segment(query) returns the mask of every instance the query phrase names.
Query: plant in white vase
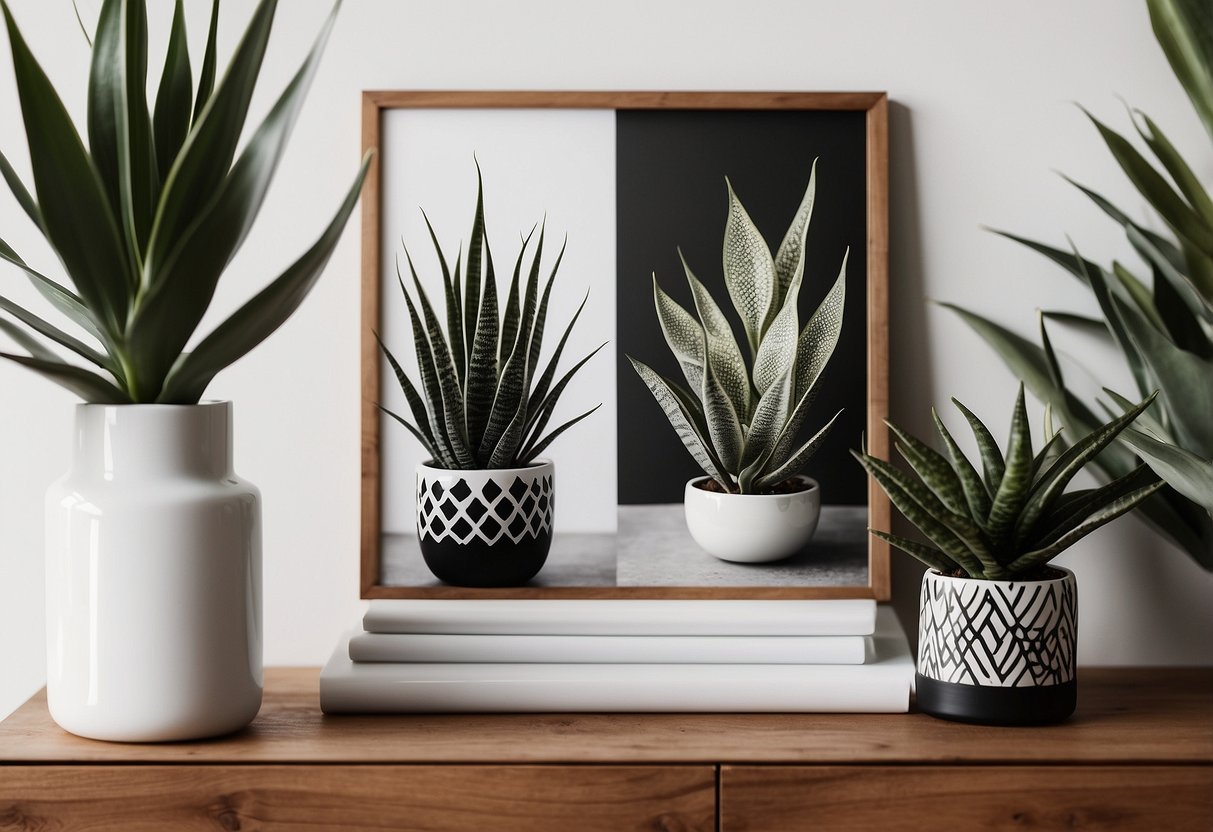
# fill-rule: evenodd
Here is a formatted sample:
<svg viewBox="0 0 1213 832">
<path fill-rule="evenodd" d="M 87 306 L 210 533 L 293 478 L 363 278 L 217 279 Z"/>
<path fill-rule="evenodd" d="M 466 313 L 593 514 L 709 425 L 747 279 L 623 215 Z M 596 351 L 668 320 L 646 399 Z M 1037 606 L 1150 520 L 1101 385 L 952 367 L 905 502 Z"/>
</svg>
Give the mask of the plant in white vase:
<svg viewBox="0 0 1213 832">
<path fill-rule="evenodd" d="M 427 566 L 441 581 L 460 586 L 517 586 L 531 579 L 544 565 L 552 540 L 555 492 L 554 463 L 538 456 L 560 435 L 598 409 L 599 405 L 549 430 L 557 402 L 574 375 L 604 344 L 598 347 L 557 378 L 556 373 L 566 342 L 586 302 L 578 307 L 541 372 L 539 364 L 551 292 L 564 252 L 563 246 L 540 293 L 544 230 L 531 247 L 534 230 L 523 239 L 500 313 L 494 265 L 485 232 L 483 188 L 478 169 L 478 197 L 465 260 L 461 250 L 450 268 L 432 228 L 427 225 L 442 273 L 446 331 L 434 310 L 406 250 L 416 303 L 398 272 L 400 288 L 407 306 L 421 383 L 419 390 L 386 345 L 379 342 L 405 397 L 412 420 L 381 407 L 421 443 L 430 459 L 417 466 L 416 521 L 419 544 Z M 523 275 L 528 248 L 531 260 Z"/>
<path fill-rule="evenodd" d="M 801 326 L 798 303 L 805 267 L 805 243 L 816 195 L 816 162 L 801 203 L 777 251 L 773 254 L 727 180 L 729 205 L 723 248 L 725 286 L 746 334 L 748 362 L 722 310 L 683 258 L 683 266 L 693 299 L 695 315 L 665 294 L 653 276 L 654 305 L 667 343 L 679 364 L 687 386 L 663 376 L 635 358 L 628 357 L 689 452 L 707 475 L 687 482 L 684 502 L 689 530 L 697 543 L 713 555 L 729 561 L 758 562 L 781 559 L 798 551 L 814 533 L 820 510 L 820 485 L 799 473 L 827 435 L 841 411 L 808 439 L 801 436 L 825 366 L 831 357 L 842 329 L 847 256 L 844 252 L 838 277 L 818 308 Z"/>
<path fill-rule="evenodd" d="M 213 377 L 265 339 L 295 311 L 323 271 L 357 199 L 368 164 L 364 164 L 323 233 L 309 249 L 243 306 L 190 347 L 218 283 L 258 214 L 334 23 L 337 3 L 304 62 L 260 125 L 239 145 L 278 4 L 260 1 L 225 70 L 217 66 L 218 0 L 214 2 L 199 77 L 193 80 L 182 0 L 175 4 L 163 69 L 153 101 L 147 101 L 148 23 L 144 0 L 104 0 L 91 44 L 86 143 L 23 37 L 7 3 L 2 1 L 32 169 L 32 190 L 1 154 L 0 172 L 21 207 L 58 257 L 68 284 L 56 281 L 0 239 L 0 258 L 24 272 L 51 307 L 76 328 L 74 334 L 2 296 L 0 326 L 25 352 L 1 354 L 80 395 L 73 467 L 47 494 L 48 703 L 55 720 L 74 734 L 113 740 L 174 740 L 238 730 L 256 715 L 261 693 L 260 518 L 258 491 L 231 471 L 231 403 L 199 401 Z"/>
</svg>

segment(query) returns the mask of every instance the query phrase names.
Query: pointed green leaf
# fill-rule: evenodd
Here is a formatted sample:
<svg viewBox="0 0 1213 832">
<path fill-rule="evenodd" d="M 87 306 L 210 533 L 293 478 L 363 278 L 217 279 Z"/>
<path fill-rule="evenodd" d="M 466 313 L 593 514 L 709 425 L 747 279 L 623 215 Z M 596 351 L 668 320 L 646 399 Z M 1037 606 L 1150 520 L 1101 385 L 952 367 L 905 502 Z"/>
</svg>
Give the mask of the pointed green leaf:
<svg viewBox="0 0 1213 832">
<path fill-rule="evenodd" d="M 1008 441 L 1005 472 L 990 507 L 989 528 L 991 539 L 998 541 L 1009 539 L 1029 497 L 1034 457 L 1026 408 L 1023 383 L 1021 381 L 1012 418 L 1010 437 Z"/>
<path fill-rule="evenodd" d="M 98 366 L 112 371 L 115 364 L 106 356 L 99 352 L 3 296 L 0 296 L 0 308 L 43 336 L 65 347 Z"/>
<path fill-rule="evenodd" d="M 813 386 L 833 354 L 840 336 L 845 309 L 846 295 L 846 266 L 849 255 L 849 247 L 845 253 L 839 273 L 834 284 L 806 324 L 799 336 L 796 349 L 796 371 L 795 394 L 798 401 Z"/>
<path fill-rule="evenodd" d="M 947 450 L 952 467 L 962 487 L 969 509 L 968 513 L 978 526 L 983 528 L 987 527 L 992 503 L 991 496 L 980 476 L 955 441 L 936 411 L 932 407 L 932 417 L 937 430 Z"/>
<path fill-rule="evenodd" d="M 565 329 L 547 365 L 529 394 L 527 428 L 529 432 L 549 399 L 549 389 L 567 340 L 588 299 L 589 290 L 586 294 Z"/>
<path fill-rule="evenodd" d="M 190 126 L 193 100 L 193 88 L 185 21 L 183 0 L 176 0 L 171 26 L 167 53 L 156 97 L 153 118 L 154 137 L 158 174 L 161 180 L 167 177 L 175 160 L 183 145 Z"/>
<path fill-rule="evenodd" d="M 1139 134 L 1167 171 L 1183 195 L 1204 221 L 1205 225 L 1213 228 L 1213 203 L 1200 180 L 1174 146 L 1147 114 L 1135 110 L 1133 115 L 1144 121 L 1145 129 L 1134 117 L 1133 122 Z"/>
<path fill-rule="evenodd" d="M 469 411 L 479 414 L 481 407 L 480 398 L 484 395 L 485 361 L 483 350 L 479 360 L 481 373 L 474 387 L 471 378 L 475 352 L 475 339 L 482 308 L 481 289 L 485 232 L 483 193 L 483 181 L 478 161 L 474 158 L 477 176 L 477 199 L 472 228 L 470 233 L 465 273 L 466 278 L 464 296 L 464 335 L 470 341 L 469 352 L 469 392 L 475 390 L 477 394 L 476 407 L 469 400 Z M 498 326 L 494 309 L 492 328 L 493 340 L 493 361 L 496 361 L 496 341 Z M 486 420 L 490 402 L 483 405 Z M 470 424 L 469 429 L 472 435 L 479 435 L 480 431 L 474 430 Z M 493 376 L 495 381 L 499 368 L 495 366 Z M 494 302 L 495 308 L 495 286 L 493 286 Z M 491 389 L 487 395 L 492 395 Z"/>
<path fill-rule="evenodd" d="M 194 106 L 193 119 L 194 125 L 198 122 L 213 92 L 216 73 L 217 57 L 218 22 L 220 0 L 213 0 L 209 21 L 207 38 Z"/>
<path fill-rule="evenodd" d="M 520 292 L 520 285 L 522 266 L 529 241 L 533 235 L 535 228 L 533 227 L 523 240 L 512 275 L 506 299 L 505 309 L 501 322 L 500 334 L 498 339 L 497 368 L 503 368 L 514 346 L 520 326 L 521 307 Z"/>
<path fill-rule="evenodd" d="M 601 402 L 589 410 L 569 420 L 538 441 L 533 447 L 527 449 L 524 455 L 519 457 L 519 464 L 526 464 L 530 462 L 541 453 L 556 439 L 567 430 L 593 413 L 601 407 Z"/>
<path fill-rule="evenodd" d="M 410 379 L 392 353 L 379 337 L 378 333 L 373 334 L 382 352 L 386 358 L 405 397 L 417 426 L 427 448 L 436 459 L 438 455 L 434 438 L 434 434 L 424 402 Z M 390 415 L 395 415 L 385 410 Z"/>
<path fill-rule="evenodd" d="M 0 172 L 13 195 L 32 222 L 40 229 L 45 231 L 44 223 L 41 212 L 34 199 L 3 153 L 0 153 Z"/>
<path fill-rule="evenodd" d="M 31 333 L 4 318 L 0 318 L 0 329 L 33 357 L 43 360 L 63 364 L 62 360 L 56 353 L 34 337 Z"/>
<path fill-rule="evenodd" d="M 1129 429 L 1123 435 L 1123 441 L 1130 445 L 1167 484 L 1196 504 L 1202 507 L 1213 516 L 1213 462 L 1176 445 L 1162 442 L 1140 431 Z"/>
<path fill-rule="evenodd" d="M 717 456 L 726 471 L 731 472 L 739 470 L 744 443 L 740 419 L 716 374 L 707 345 L 706 335 L 701 335 L 704 339 L 702 347 L 706 359 L 702 376 L 700 395 L 711 442 Z"/>
<path fill-rule="evenodd" d="M 710 358 L 716 378 L 728 396 L 741 423 L 748 423 L 755 403 L 752 395 L 750 375 L 729 323 L 714 299 L 703 284 L 693 273 L 679 249 L 679 255 L 692 296 L 694 305 L 706 335 L 706 353 Z M 692 389 L 699 389 L 700 385 L 692 384 Z M 697 350 L 703 348 L 701 343 L 696 346 Z"/>
<path fill-rule="evenodd" d="M 794 385 L 800 329 L 798 303 L 803 274 L 802 268 L 793 278 L 784 296 L 783 303 L 763 333 L 754 360 L 752 376 L 755 387 L 761 396 L 778 380 L 790 374 Z M 796 394 L 793 385 L 791 396 Z"/>
<path fill-rule="evenodd" d="M 896 448 L 920 479 L 951 512 L 958 514 L 965 514 L 969 512 L 969 506 L 961 482 L 949 462 L 941 455 L 925 443 L 886 420 L 885 423 L 896 437 Z"/>
<path fill-rule="evenodd" d="M 764 324 L 770 315 L 776 281 L 775 265 L 768 246 L 734 192 L 731 184 L 726 176 L 729 202 L 729 209 L 725 232 L 723 255 L 725 284 L 734 306 L 742 320 L 752 356 L 756 355 Z"/>
<path fill-rule="evenodd" d="M 1030 549 L 1037 549 L 1051 544 L 1081 524 L 1090 516 L 1120 498 L 1159 479 L 1144 463 L 1132 472 L 1099 487 L 1067 493 L 1056 499 L 1025 537 L 1023 545 Z"/>
<path fill-rule="evenodd" d="M 778 249 L 774 259 L 777 282 L 771 308 L 772 317 L 782 305 L 788 290 L 794 281 L 803 275 L 806 249 L 807 232 L 811 219 L 816 193 L 816 179 L 817 159 L 813 160 L 808 184 L 796 213 Z"/>
<path fill-rule="evenodd" d="M 678 362 L 688 385 L 695 391 L 702 388 L 704 357 L 704 332 L 695 318 L 661 289 L 654 273 L 653 278 L 654 305 L 665 341 Z"/>
<path fill-rule="evenodd" d="M 799 473 L 820 446 L 843 411 L 840 409 L 822 428 L 802 445 L 783 462 L 755 480 L 754 485 L 757 490 L 768 488 L 778 484 Z M 770 468 L 772 463 L 769 459 L 766 466 Z"/>
<path fill-rule="evenodd" d="M 0 353 L 0 358 L 5 358 L 35 371 L 57 384 L 80 396 L 85 402 L 99 404 L 129 404 L 130 399 L 125 392 L 99 374 L 75 366 L 34 357 Z"/>
<path fill-rule="evenodd" d="M 61 312 L 91 335 L 104 343 L 108 343 L 108 339 L 94 320 L 91 312 L 77 295 L 61 285 L 28 266 L 24 260 L 4 241 L 0 239 L 0 259 L 8 262 L 23 270 L 39 293 Z"/>
<path fill-rule="evenodd" d="M 427 439 L 418 428 L 399 415 L 387 408 L 377 404 L 377 407 L 381 412 L 390 417 L 403 426 L 420 442 L 426 452 L 431 457 L 430 462 L 435 463 L 440 463 L 438 455 L 433 445 Z"/>
<path fill-rule="evenodd" d="M 1154 286 L 1156 291 L 1152 293 L 1142 282 L 1118 261 L 1112 261 L 1112 273 L 1138 308 L 1159 328 L 1166 327 L 1156 302 L 1158 288 L 1168 289 L 1169 288 L 1159 276 L 1155 275 Z M 1105 320 L 1098 321 L 1106 331 L 1116 337 L 1115 329 Z"/>
<path fill-rule="evenodd" d="M 1209 323 L 1213 323 L 1213 304 L 1203 297 L 1199 290 L 1185 275 L 1180 273 L 1154 245 L 1131 226 L 1126 226 L 1126 232 L 1130 241 L 1154 268 L 1156 277 L 1160 275 L 1166 283 L 1182 301 L 1189 311 L 1195 317 L 1202 318 Z M 1156 292 L 1159 284 L 1156 278 L 1155 287 Z"/>
<path fill-rule="evenodd" d="M 902 537 L 874 529 L 868 529 L 871 534 L 914 557 L 931 568 L 942 573 L 949 573 L 961 568 L 939 549 L 934 546 L 924 544 Z"/>
<path fill-rule="evenodd" d="M 994 233 L 1005 238 L 1021 244 L 1043 255 L 1083 282 L 1090 284 L 1087 276 L 1075 261 L 1074 256 L 1072 252 L 1056 248 L 1007 232 L 996 229 L 989 229 Z M 1083 265 L 1087 273 L 1095 273 L 1099 271 L 1099 265 L 1091 261 L 1084 261 Z"/>
<path fill-rule="evenodd" d="M 1005 460 L 993 436 L 986 426 L 973 412 L 953 396 L 951 401 L 966 419 L 974 435 L 983 464 L 984 481 L 990 494 L 996 493 L 1005 471 Z"/>
<path fill-rule="evenodd" d="M 527 376 L 528 380 L 534 377 L 540 355 L 546 323 L 550 294 L 567 246 L 567 237 L 566 237 L 551 270 L 535 315 L 529 336 L 528 349 L 528 361 Z"/>
<path fill-rule="evenodd" d="M 608 342 L 604 342 L 583 358 L 561 377 L 554 387 L 546 394 L 533 418 L 529 418 L 525 428 L 525 432 L 528 438 L 525 444 L 533 447 L 546 428 L 551 415 L 562 393 L 577 371 L 604 347 Z"/>
<path fill-rule="evenodd" d="M 1204 0 L 1147 0 L 1152 27 L 1158 41 L 1211 137 L 1213 137 L 1213 36 L 1213 8 Z"/>
<path fill-rule="evenodd" d="M 672 389 L 671 385 L 648 366 L 628 356 L 629 360 L 637 373 L 647 386 L 681 441 L 704 472 L 728 489 L 732 490 L 731 480 L 721 469 L 703 436 L 694 427 L 692 418 Z"/>
<path fill-rule="evenodd" d="M 160 399 L 160 403 L 192 403 L 198 401 L 215 374 L 246 354 L 281 326 L 299 306 L 315 284 L 327 263 L 358 198 L 370 161 L 369 152 L 341 205 L 317 242 L 276 279 L 222 323 L 176 364 L 167 379 Z"/>
</svg>

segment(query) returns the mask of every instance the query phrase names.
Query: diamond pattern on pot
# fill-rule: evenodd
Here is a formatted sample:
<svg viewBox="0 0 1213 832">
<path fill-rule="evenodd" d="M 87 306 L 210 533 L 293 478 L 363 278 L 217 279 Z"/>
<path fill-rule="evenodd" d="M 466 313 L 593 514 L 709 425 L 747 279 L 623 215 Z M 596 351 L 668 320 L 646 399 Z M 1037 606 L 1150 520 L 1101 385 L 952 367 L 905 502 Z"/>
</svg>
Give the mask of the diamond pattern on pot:
<svg viewBox="0 0 1213 832">
<path fill-rule="evenodd" d="M 437 481 L 419 477 L 417 489 L 417 520 L 419 537 L 437 542 L 448 541 L 463 544 L 479 541 L 492 545 L 504 539 L 517 543 L 528 538 L 536 538 L 552 529 L 554 501 L 552 476 L 525 477 L 504 471 L 501 480 L 489 479 L 478 489 L 461 477 L 447 489 Z"/>
<path fill-rule="evenodd" d="M 1075 677 L 1077 619 L 1075 583 L 1070 579 L 1039 583 L 936 579 L 923 582 L 920 604 L 920 640 L 918 670 L 923 676 L 944 682 L 1001 687 L 1049 686 L 1068 682 Z"/>
</svg>

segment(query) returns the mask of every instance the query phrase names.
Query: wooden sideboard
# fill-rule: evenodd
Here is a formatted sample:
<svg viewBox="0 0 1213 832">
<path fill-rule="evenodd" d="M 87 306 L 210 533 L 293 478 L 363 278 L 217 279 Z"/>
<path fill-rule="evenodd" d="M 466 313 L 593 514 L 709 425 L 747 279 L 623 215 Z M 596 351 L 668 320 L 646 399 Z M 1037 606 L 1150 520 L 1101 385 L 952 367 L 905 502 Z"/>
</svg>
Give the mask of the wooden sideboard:
<svg viewBox="0 0 1213 832">
<path fill-rule="evenodd" d="M 1213 669 L 1083 669 L 1078 710 L 1071 722 L 1050 728 L 998 729 L 947 723 L 922 715 L 440 715 L 385 717 L 325 716 L 319 711 L 316 669 L 267 670 L 265 705 L 253 726 L 233 736 L 198 743 L 133 745 L 92 742 L 69 735 L 52 724 L 41 693 L 0 724 L 0 830 L 378 830 L 880 830 L 978 830 L 1101 829 L 1169 832 L 1213 830 Z"/>
</svg>

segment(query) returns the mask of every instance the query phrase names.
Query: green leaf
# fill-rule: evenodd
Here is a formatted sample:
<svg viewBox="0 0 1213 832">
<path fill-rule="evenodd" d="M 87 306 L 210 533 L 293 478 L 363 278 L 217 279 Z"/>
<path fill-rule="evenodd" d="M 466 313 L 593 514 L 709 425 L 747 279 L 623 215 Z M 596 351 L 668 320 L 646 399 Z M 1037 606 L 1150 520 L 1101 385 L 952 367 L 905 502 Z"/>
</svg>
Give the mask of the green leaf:
<svg viewBox="0 0 1213 832">
<path fill-rule="evenodd" d="M 1129 429 L 1123 435 L 1123 440 L 1135 450 L 1149 466 L 1173 488 L 1185 497 L 1203 508 L 1213 517 L 1213 462 L 1176 445 L 1162 442 L 1138 430 Z"/>
<path fill-rule="evenodd" d="M 1164 280 L 1156 274 L 1153 285 L 1155 289 L 1154 294 L 1118 261 L 1112 261 L 1112 274 L 1126 291 L 1131 299 L 1146 316 L 1161 329 L 1166 327 L 1157 304 L 1157 294 L 1160 287 L 1165 290 L 1169 289 Z M 1115 330 L 1106 320 L 1100 320 L 1100 324 L 1104 327 L 1105 331 L 1112 334 L 1114 339 L 1118 336 Z"/>
<path fill-rule="evenodd" d="M 659 324 L 668 347 L 678 361 L 688 385 L 695 391 L 702 388 L 704 357 L 704 333 L 697 320 L 660 288 L 654 272 L 652 281 L 653 285 L 654 304 Z"/>
<path fill-rule="evenodd" d="M 1161 277 L 1174 294 L 1181 300 L 1193 317 L 1202 318 L 1209 323 L 1213 323 L 1213 305 L 1203 297 L 1199 290 L 1185 275 L 1180 273 L 1171 263 L 1154 245 L 1131 226 L 1126 226 L 1126 232 L 1130 241 L 1134 246 L 1153 267 L 1155 272 L 1155 291 L 1157 292 L 1159 284 L 1157 277 Z"/>
<path fill-rule="evenodd" d="M 377 333 L 373 333 L 377 343 L 386 358 L 405 397 L 417 426 L 416 429 L 420 434 L 426 448 L 435 459 L 441 459 L 424 401 L 399 363 Z M 384 412 L 402 422 L 401 418 L 381 407 Z M 441 460 L 443 465 L 453 465 L 453 460 Z"/>
<path fill-rule="evenodd" d="M 1132 472 L 1100 487 L 1067 493 L 1056 499 L 1047 512 L 1040 517 L 1034 528 L 1029 531 L 1023 544 L 1033 549 L 1049 545 L 1078 526 L 1094 513 L 1124 496 L 1159 479 L 1144 463 Z"/>
<path fill-rule="evenodd" d="M 711 442 L 717 457 L 727 472 L 739 471 L 744 445 L 741 422 L 730 399 L 719 380 L 713 366 L 705 335 L 700 335 L 704 340 L 702 346 L 705 357 L 701 386 L 699 391 Z"/>
<path fill-rule="evenodd" d="M 840 409 L 823 427 L 783 462 L 768 472 L 761 475 L 754 483 L 755 488 L 760 490 L 774 486 L 795 475 L 805 466 L 824 440 L 843 411 Z M 771 457 L 767 462 L 768 469 L 775 458 Z"/>
<path fill-rule="evenodd" d="M 0 308 L 7 312 L 30 328 L 47 338 L 65 347 L 98 366 L 113 371 L 114 365 L 107 357 L 77 339 L 4 297 L 0 295 Z"/>
<path fill-rule="evenodd" d="M 1044 316 L 1038 310 L 1038 323 L 1042 347 L 1052 384 L 1060 389 L 1065 389 L 1064 377 L 1048 334 Z"/>
<path fill-rule="evenodd" d="M 540 355 L 548 310 L 550 294 L 558 271 L 567 247 L 567 235 L 551 270 L 530 331 L 528 345 L 528 359 L 527 376 L 528 380 L 534 377 Z"/>
<path fill-rule="evenodd" d="M 3 153 L 0 153 L 0 173 L 19 204 L 33 223 L 41 230 L 45 231 L 43 218 L 41 212 L 34 199 Z"/>
<path fill-rule="evenodd" d="M 91 312 L 76 294 L 30 267 L 8 244 L 0 239 L 0 258 L 23 270 L 39 293 L 61 312 L 103 343 L 110 343 L 94 320 Z"/>
<path fill-rule="evenodd" d="M 1138 190 L 1177 233 L 1206 253 L 1213 254 L 1213 231 L 1152 166 L 1125 138 L 1083 110 L 1095 126 L 1117 162 Z"/>
<path fill-rule="evenodd" d="M 505 365 L 497 366 L 499 328 L 495 276 L 490 253 L 487 259 L 488 278 L 482 287 L 482 269 L 485 265 L 486 242 L 484 236 L 483 188 L 480 172 L 477 164 L 478 189 L 476 210 L 465 269 L 466 282 L 464 320 L 465 337 L 471 337 L 465 398 L 468 437 L 482 464 L 489 459 L 500 432 L 487 444 L 485 439 Z M 497 430 L 503 430 L 507 423 L 503 420 Z"/>
<path fill-rule="evenodd" d="M 1034 457 L 1026 408 L 1023 383 L 1021 382 L 1016 401 L 1006 455 L 1006 470 L 991 504 L 989 518 L 989 532 L 992 540 L 1004 541 L 1009 539 L 1023 508 L 1029 497 Z"/>
<path fill-rule="evenodd" d="M 1084 261 L 1075 248 L 1073 255 L 1077 266 L 1086 276 L 1088 284 L 1109 324 L 1110 330 L 1121 349 L 1139 390 L 1144 392 L 1152 386 L 1146 372 L 1144 358 L 1128 334 L 1120 318 L 1115 311 L 1115 304 L 1122 301 L 1112 293 L 1108 279 L 1102 269 L 1095 272 L 1088 272 Z"/>
<path fill-rule="evenodd" d="M 949 573 L 961 568 L 936 547 L 918 542 L 902 537 L 874 529 L 868 529 L 871 534 L 914 557 L 931 568 L 943 573 Z"/>
<path fill-rule="evenodd" d="M 396 268 L 399 288 L 406 304 L 417 363 L 421 380 L 428 420 L 432 428 L 437 460 L 452 469 L 460 468 L 460 463 L 454 449 L 443 405 L 443 396 L 433 351 L 415 304 L 405 286 L 397 258 Z"/>
<path fill-rule="evenodd" d="M 845 252 L 841 267 L 835 282 L 805 325 L 797 340 L 796 362 L 795 396 L 798 401 L 813 387 L 832 356 L 840 336 L 845 311 L 846 293 L 846 267 L 849 256 L 849 247 Z"/>
<path fill-rule="evenodd" d="M 154 137 L 158 174 L 161 180 L 167 178 L 173 164 L 183 145 L 190 126 L 193 94 L 191 70 L 185 21 L 183 0 L 176 0 L 169 38 L 168 48 L 155 103 L 153 119 Z"/>
<path fill-rule="evenodd" d="M 530 393 L 528 401 L 528 411 L 527 428 L 529 432 L 546 405 L 549 397 L 549 389 L 560 359 L 569 336 L 588 299 L 589 290 L 586 294 L 565 329 L 548 363 Z"/>
<path fill-rule="evenodd" d="M 1199 179 L 1175 147 L 1147 114 L 1134 110 L 1133 115 L 1141 118 L 1145 123 L 1145 130 L 1134 117 L 1133 122 L 1139 134 L 1162 164 L 1189 203 L 1203 219 L 1206 226 L 1213 226 L 1213 203 Z"/>
<path fill-rule="evenodd" d="M 1160 481 L 1136 490 L 1117 500 L 1101 511 L 1093 515 L 1086 521 L 1051 544 L 1029 552 L 1020 556 L 1006 568 L 1012 574 L 1025 573 L 1045 564 L 1085 536 L 1134 508 L 1143 500 L 1163 487 L 1164 483 Z"/>
<path fill-rule="evenodd" d="M 750 419 L 755 402 L 752 393 L 750 375 L 728 320 L 704 285 L 693 273 L 679 249 L 679 255 L 698 316 L 706 336 L 706 353 L 710 358 L 716 378 L 727 394 L 740 421 L 747 424 Z M 692 389 L 698 390 L 701 383 L 691 385 Z M 700 342 L 695 349 L 702 349 L 704 344 Z"/>
<path fill-rule="evenodd" d="M 964 490 L 956 473 L 949 462 L 941 455 L 925 443 L 885 419 L 885 423 L 894 434 L 897 440 L 895 444 L 898 451 L 922 481 L 951 512 L 959 514 L 969 513 L 969 509 Z"/>
<path fill-rule="evenodd" d="M 1213 34 L 1213 10 L 1205 0 L 1147 0 L 1152 27 L 1158 41 L 1211 137 L 1213 137 Z"/>
<path fill-rule="evenodd" d="M 120 332 L 127 305 L 131 276 L 118 225 L 100 178 L 62 102 L 26 44 L 6 3 L 0 3 L 6 20 L 33 173 L 47 239 L 55 249 L 87 305 L 99 314 L 108 332 Z"/>
<path fill-rule="evenodd" d="M 458 295 L 460 275 L 458 257 L 453 278 L 437 236 L 423 209 L 421 213 L 439 262 L 442 275 L 444 292 L 444 303 L 446 314 L 447 330 L 460 387 L 466 390 L 467 357 L 462 321 L 462 306 Z"/>
<path fill-rule="evenodd" d="M 520 282 L 523 262 L 528 244 L 533 235 L 535 228 L 534 226 L 523 240 L 512 275 L 507 295 L 505 309 L 501 322 L 500 334 L 498 338 L 497 368 L 503 368 L 514 347 L 520 326 L 521 307 L 520 292 Z"/>
<path fill-rule="evenodd" d="M 431 462 L 441 464 L 445 466 L 445 463 L 440 461 L 439 456 L 434 447 L 418 428 L 396 413 L 380 405 L 376 405 L 381 412 L 390 417 L 406 428 L 422 445 L 427 454 L 431 457 Z"/>
<path fill-rule="evenodd" d="M 993 436 L 986 426 L 973 412 L 954 397 L 950 400 L 964 416 L 974 435 L 983 464 L 984 481 L 989 493 L 994 494 L 998 489 L 1005 472 L 1005 460 Z"/>
<path fill-rule="evenodd" d="M 556 439 L 571 427 L 584 419 L 601 407 L 601 403 L 561 425 L 546 436 L 531 448 L 527 449 L 525 455 L 519 457 L 519 462 L 526 465 L 546 449 Z"/>
<path fill-rule="evenodd" d="M 775 382 L 759 399 L 745 441 L 738 482 L 741 493 L 750 493 L 753 481 L 762 474 L 778 445 L 778 441 L 789 418 L 792 403 L 791 399 L 794 383 L 793 368 L 789 367 L 781 379 Z"/>
<path fill-rule="evenodd" d="M 752 356 L 756 356 L 765 323 L 771 313 L 776 276 L 775 265 L 768 246 L 733 190 L 731 183 L 726 177 L 729 202 L 728 218 L 726 224 L 723 253 L 725 284 L 734 306 L 742 320 Z"/>
<path fill-rule="evenodd" d="M 340 207 L 316 243 L 277 278 L 203 339 L 193 351 L 179 359 L 167 379 L 159 401 L 163 403 L 192 403 L 198 401 L 215 374 L 246 354 L 281 326 L 295 311 L 313 287 L 326 266 L 357 200 L 370 163 L 369 152 Z"/>
<path fill-rule="evenodd" d="M 1083 268 L 1076 263 L 1072 252 L 1056 248 L 1007 232 L 995 229 L 990 229 L 993 233 L 1021 244 L 1043 255 L 1083 282 L 1089 284 L 1087 273 L 1097 273 L 1100 269 L 1099 265 L 1091 261 L 1083 261 Z M 949 304 L 940 304 L 945 306 Z"/>
<path fill-rule="evenodd" d="M 559 399 L 565 388 L 577 371 L 604 347 L 608 342 L 604 342 L 583 358 L 561 377 L 557 383 L 543 399 L 533 419 L 528 419 L 525 430 L 528 438 L 524 445 L 534 447 L 545 429 Z M 523 451 L 519 456 L 520 461 L 532 456 L 536 453 Z"/>
<path fill-rule="evenodd" d="M 220 0 L 213 0 L 202 66 L 200 73 L 197 93 L 195 99 L 193 117 L 193 123 L 197 123 L 201 117 L 204 109 L 209 102 L 214 88 L 217 60 L 218 19 Z"/>
<path fill-rule="evenodd" d="M 45 346 L 30 333 L 6 319 L 0 318 L 0 329 L 35 358 L 58 363 L 63 363 L 61 358 L 52 350 Z"/>
<path fill-rule="evenodd" d="M 803 268 L 794 277 L 785 294 L 782 305 L 762 335 L 754 361 L 752 374 L 754 385 L 761 396 L 778 380 L 789 374 L 795 379 L 798 341 L 800 330 L 798 307 L 798 300 L 802 282 Z M 794 385 L 791 395 L 795 395 Z"/>
<path fill-rule="evenodd" d="M 984 529 L 987 525 L 991 506 L 991 496 L 982 480 L 971 463 L 963 453 L 934 408 L 932 408 L 932 419 L 947 451 L 953 469 L 962 487 L 968 507 L 968 513 L 978 526 Z"/>
<path fill-rule="evenodd" d="M 815 200 L 817 159 L 814 159 L 808 184 L 796 213 L 777 251 L 774 260 L 777 282 L 771 306 L 771 316 L 780 308 L 790 286 L 803 275 L 805 258 L 807 234 Z M 767 320 L 766 327 L 770 324 L 772 320 Z"/>
<path fill-rule="evenodd" d="M 78 395 L 86 402 L 100 404 L 129 404 L 130 399 L 125 392 L 98 374 L 75 366 L 34 357 L 0 353 L 0 358 L 4 358 L 38 372 L 46 378 Z"/>
<path fill-rule="evenodd" d="M 165 375 L 201 321 L 213 297 L 220 276 L 246 238 L 261 207 L 320 60 L 339 7 L 336 3 L 307 58 L 249 141 L 211 199 L 200 209 L 196 207 L 192 220 L 158 266 L 148 265 L 157 270 L 126 334 L 141 398 L 156 398 Z M 227 99 L 227 78 L 216 96 L 216 106 Z"/>
<path fill-rule="evenodd" d="M 628 358 L 637 373 L 647 386 L 681 441 L 704 472 L 728 489 L 732 490 L 730 478 L 725 475 L 710 449 L 710 445 L 694 426 L 692 416 L 676 396 L 672 385 L 649 367 L 629 356 Z"/>
<path fill-rule="evenodd" d="M 1063 174 L 1062 178 L 1083 193 L 1120 226 L 1131 226 L 1140 234 L 1150 240 L 1177 268 L 1184 263 L 1184 254 L 1177 245 L 1165 237 L 1139 224 L 1104 197 L 1090 188 Z M 1085 261 L 1085 268 L 1089 271 L 1095 271 L 1099 268 L 1090 261 Z"/>
</svg>

